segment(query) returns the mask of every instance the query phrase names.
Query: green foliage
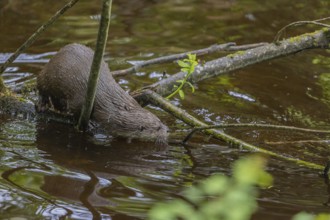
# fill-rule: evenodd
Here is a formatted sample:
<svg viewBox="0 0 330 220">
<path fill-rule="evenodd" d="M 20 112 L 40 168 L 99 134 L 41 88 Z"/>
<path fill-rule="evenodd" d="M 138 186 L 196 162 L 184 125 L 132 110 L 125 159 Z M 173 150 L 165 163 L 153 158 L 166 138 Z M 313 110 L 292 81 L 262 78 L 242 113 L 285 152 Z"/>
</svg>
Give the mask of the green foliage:
<svg viewBox="0 0 330 220">
<path fill-rule="evenodd" d="M 323 213 L 316 215 L 311 214 L 304 212 L 300 212 L 302 213 L 299 213 L 292 218 L 292 220 L 329 220 L 330 218 L 330 214 Z"/>
<path fill-rule="evenodd" d="M 257 197 L 257 190 L 256 185 L 262 187 L 267 187 L 271 185 L 272 181 L 271 175 L 264 171 L 264 168 L 266 163 L 265 159 L 259 156 L 255 155 L 238 160 L 233 167 L 233 174 L 231 178 L 221 174 L 217 174 L 210 177 L 193 187 L 189 188 L 183 192 L 184 199 L 179 199 L 166 203 L 157 204 L 149 211 L 149 219 L 156 220 L 172 220 L 177 219 L 202 220 L 206 219 L 211 220 L 248 220 L 257 208 L 256 195 Z"/>
<path fill-rule="evenodd" d="M 173 87 L 177 89 L 174 92 L 165 98 L 169 99 L 178 93 L 181 99 L 184 99 L 185 95 L 184 91 L 182 90 L 184 85 L 189 85 L 193 93 L 195 91 L 195 87 L 189 82 L 187 81 L 191 74 L 194 72 L 195 68 L 198 64 L 198 63 L 196 60 L 196 54 L 187 54 L 188 58 L 183 60 L 179 60 L 177 64 L 181 67 L 181 71 L 186 73 L 185 77 L 181 80 L 177 80 L 178 84 L 179 83 L 181 84 L 178 86 L 176 85 Z"/>
</svg>

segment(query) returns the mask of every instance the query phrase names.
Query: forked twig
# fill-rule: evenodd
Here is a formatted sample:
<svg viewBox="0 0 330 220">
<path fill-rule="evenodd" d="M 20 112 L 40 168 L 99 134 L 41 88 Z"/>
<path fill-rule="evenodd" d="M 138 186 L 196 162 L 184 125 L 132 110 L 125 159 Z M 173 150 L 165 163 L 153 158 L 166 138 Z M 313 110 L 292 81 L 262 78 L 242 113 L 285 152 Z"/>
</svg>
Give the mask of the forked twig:
<svg viewBox="0 0 330 220">
<path fill-rule="evenodd" d="M 278 42 L 280 37 L 281 37 L 282 33 L 288 28 L 293 26 L 297 26 L 307 24 L 312 24 L 325 27 L 330 28 L 330 25 L 319 22 L 321 21 L 330 20 L 330 17 L 326 17 L 326 18 L 319 19 L 311 21 L 299 21 L 291 23 L 285 26 L 281 29 L 278 32 L 275 36 L 274 41 L 274 42 Z"/>
</svg>

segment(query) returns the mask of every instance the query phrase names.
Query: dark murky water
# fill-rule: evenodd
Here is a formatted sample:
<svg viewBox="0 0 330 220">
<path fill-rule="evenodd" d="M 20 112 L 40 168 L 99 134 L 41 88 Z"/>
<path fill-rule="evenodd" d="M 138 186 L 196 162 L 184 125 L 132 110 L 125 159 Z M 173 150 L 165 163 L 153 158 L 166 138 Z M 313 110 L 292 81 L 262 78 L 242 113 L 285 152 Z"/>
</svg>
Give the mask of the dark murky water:
<svg viewBox="0 0 330 220">
<path fill-rule="evenodd" d="M 140 143 L 129 144 L 122 141 L 110 141 L 101 135 L 93 137 L 81 136 L 65 125 L 2 116 L 0 120 L 0 206 L 1 220 L 16 217 L 27 219 L 88 219 L 93 217 L 107 219 L 129 219 L 144 218 L 148 209 L 156 202 L 174 198 L 187 186 L 216 172 L 229 173 L 231 163 L 241 156 L 250 153 L 228 146 L 221 142 L 196 135 L 189 147 L 172 145 L 166 149 L 155 148 L 152 144 Z M 211 0 L 189 1 L 126 0 L 114 2 L 112 22 L 106 57 L 112 70 L 127 67 L 126 62 L 139 60 L 206 47 L 213 44 L 234 41 L 241 44 L 272 40 L 278 29 L 292 21 L 314 19 L 328 16 L 329 0 L 294 1 L 228 0 Z M 210 80 L 199 84 L 196 93 L 187 95 L 184 101 L 176 100 L 180 106 L 210 123 L 233 123 L 252 122 L 290 125 L 315 128 L 328 128 L 330 123 L 329 110 L 330 91 L 328 51 L 314 50 L 263 63 Z M 269 171 L 275 178 L 274 187 L 261 191 L 259 211 L 253 219 L 290 219 L 293 214 L 303 210 L 314 212 L 328 212 L 328 187 L 318 175 L 317 171 L 275 158 L 270 158 Z M 100 1 L 81 1 L 40 38 L 5 74 L 6 83 L 13 88 L 21 88 L 23 82 L 34 82 L 35 76 L 53 53 L 67 43 L 76 42 L 94 46 L 97 30 L 97 23 Z M 1 0 L 0 5 L 0 62 L 20 45 L 36 28 L 66 2 L 62 0 L 30 1 L 20 0 Z M 225 129 L 228 133 L 254 144 L 288 155 L 323 165 L 329 156 L 329 136 L 306 133 L 243 129 Z M 123 88 L 132 90 L 158 80 L 162 72 L 175 73 L 178 69 L 173 66 L 156 66 L 138 74 L 119 79 Z M 186 126 L 165 113 L 154 108 L 155 113 L 171 128 L 172 133 L 184 130 Z M 297 34 L 312 30 L 312 27 L 299 27 L 286 34 Z M 317 140 L 320 142 L 296 142 L 302 140 Z"/>
</svg>

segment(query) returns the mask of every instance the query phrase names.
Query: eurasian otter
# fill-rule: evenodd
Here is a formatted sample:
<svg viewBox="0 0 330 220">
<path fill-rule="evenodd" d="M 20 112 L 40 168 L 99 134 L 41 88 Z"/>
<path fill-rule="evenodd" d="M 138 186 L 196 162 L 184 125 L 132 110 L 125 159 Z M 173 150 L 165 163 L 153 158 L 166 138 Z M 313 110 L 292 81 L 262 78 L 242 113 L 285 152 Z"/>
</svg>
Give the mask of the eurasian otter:
<svg viewBox="0 0 330 220">
<path fill-rule="evenodd" d="M 107 129 L 112 135 L 141 140 L 156 141 L 162 143 L 166 143 L 167 135 L 167 128 L 155 115 L 143 108 L 126 92 L 119 86 L 113 78 L 106 63 L 102 60 L 99 80 L 91 119 Z M 43 69 L 37 78 L 37 87 L 39 91 L 39 102 L 38 107 L 42 110 L 50 106 L 59 111 L 73 114 L 76 119 L 78 118 L 84 102 L 90 69 L 94 53 L 92 49 L 79 44 L 69 44 L 61 49 L 49 62 Z"/>
</svg>

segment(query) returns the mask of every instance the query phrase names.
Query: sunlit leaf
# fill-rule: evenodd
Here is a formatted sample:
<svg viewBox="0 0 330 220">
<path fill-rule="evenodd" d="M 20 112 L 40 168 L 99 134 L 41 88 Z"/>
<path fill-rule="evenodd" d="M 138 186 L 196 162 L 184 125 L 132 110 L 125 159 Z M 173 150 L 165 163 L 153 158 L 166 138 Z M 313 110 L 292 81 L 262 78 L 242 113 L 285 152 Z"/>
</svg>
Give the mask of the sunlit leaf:
<svg viewBox="0 0 330 220">
<path fill-rule="evenodd" d="M 297 214 L 291 219 L 294 220 L 314 220 L 315 215 L 310 214 L 305 212 L 302 212 Z"/>
<path fill-rule="evenodd" d="M 179 217 L 183 219 L 193 219 L 194 217 L 194 211 L 192 207 L 187 203 L 183 201 L 179 200 L 175 200 L 169 203 L 162 203 L 158 204 L 148 213 L 149 215 L 149 219 L 154 220 L 176 220 L 178 216 Z"/>
<path fill-rule="evenodd" d="M 244 158 L 235 163 L 234 168 L 234 178 L 241 184 L 257 184 L 264 187 L 269 186 L 272 184 L 272 178 L 268 173 L 264 171 L 264 168 L 266 164 L 266 160 L 263 157 L 256 155 L 255 156 Z"/>
<path fill-rule="evenodd" d="M 191 66 L 187 63 L 181 60 L 179 60 L 177 61 L 179 66 L 182 67 L 189 67 Z"/>
</svg>

